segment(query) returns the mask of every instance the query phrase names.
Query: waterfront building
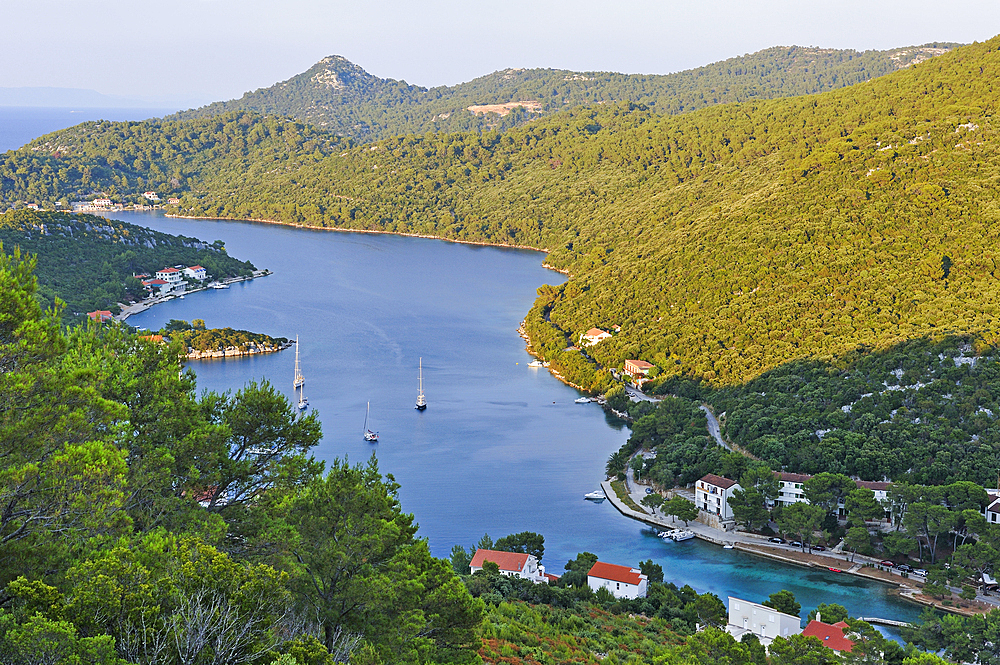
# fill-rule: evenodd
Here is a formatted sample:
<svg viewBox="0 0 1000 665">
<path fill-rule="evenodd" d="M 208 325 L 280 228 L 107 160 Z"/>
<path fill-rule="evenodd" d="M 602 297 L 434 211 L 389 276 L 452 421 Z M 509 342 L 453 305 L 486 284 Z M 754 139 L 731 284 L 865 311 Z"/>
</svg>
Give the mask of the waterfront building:
<svg viewBox="0 0 1000 665">
<path fill-rule="evenodd" d="M 632 599 L 646 596 L 647 590 L 647 577 L 637 568 L 607 563 L 597 561 L 588 573 L 588 585 L 595 592 L 601 588 L 606 588 L 616 598 L 627 598 Z"/>
<path fill-rule="evenodd" d="M 592 328 L 581 336 L 581 342 L 586 346 L 591 346 L 611 337 L 613 336 L 608 332 L 604 330 L 596 328 Z"/>
<path fill-rule="evenodd" d="M 802 632 L 803 636 L 817 637 L 824 645 L 836 652 L 851 652 L 854 642 L 844 635 L 844 631 L 850 628 L 846 622 L 840 621 L 834 624 L 827 624 L 820 621 L 820 616 L 817 614 L 817 619 L 810 622 Z"/>
<path fill-rule="evenodd" d="M 799 502 L 808 502 L 803 493 L 802 487 L 804 482 L 813 477 L 806 474 L 799 474 L 783 472 L 779 473 L 776 472 L 779 482 L 779 493 L 772 505 L 777 504 L 784 506 Z"/>
<path fill-rule="evenodd" d="M 155 277 L 158 279 L 166 281 L 172 285 L 181 282 L 183 278 L 181 271 L 176 268 L 165 268 L 156 272 Z"/>
<path fill-rule="evenodd" d="M 148 191 L 143 193 L 143 197 L 150 201 L 155 202 L 161 201 L 156 192 Z"/>
<path fill-rule="evenodd" d="M 112 319 L 112 312 L 105 310 L 96 310 L 98 311 L 88 312 L 87 315 L 90 319 L 103 323 Z"/>
<path fill-rule="evenodd" d="M 724 520 L 732 519 L 732 511 L 728 501 L 735 490 L 742 489 L 736 481 L 721 477 L 714 474 L 707 474 L 696 482 L 695 488 L 696 506 L 700 509 L 715 515 Z"/>
<path fill-rule="evenodd" d="M 548 580 L 543 566 L 539 564 L 535 556 L 524 553 L 507 552 L 482 549 L 477 549 L 470 565 L 472 574 L 482 569 L 483 565 L 487 561 L 497 564 L 500 574 L 512 577 L 517 577 L 539 583 L 547 582 Z"/>
<path fill-rule="evenodd" d="M 172 284 L 162 279 L 153 279 L 151 280 L 143 280 L 142 284 L 151 291 L 155 290 L 161 293 L 165 293 L 171 290 Z"/>
<path fill-rule="evenodd" d="M 739 641 L 744 634 L 753 633 L 764 646 L 768 646 L 778 636 L 786 638 L 791 635 L 803 632 L 799 617 L 786 614 L 772 608 L 756 603 L 729 596 L 729 604 L 728 623 L 726 629 L 729 634 Z"/>
<path fill-rule="evenodd" d="M 182 273 L 186 276 L 201 281 L 205 280 L 207 275 L 205 268 L 198 265 L 184 268 Z"/>
</svg>

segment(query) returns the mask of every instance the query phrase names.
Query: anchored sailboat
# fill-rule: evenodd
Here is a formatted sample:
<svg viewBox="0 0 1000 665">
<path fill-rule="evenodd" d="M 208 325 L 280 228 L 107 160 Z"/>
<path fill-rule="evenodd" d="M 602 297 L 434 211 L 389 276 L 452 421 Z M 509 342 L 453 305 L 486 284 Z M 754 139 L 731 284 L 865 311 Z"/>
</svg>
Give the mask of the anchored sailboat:
<svg viewBox="0 0 1000 665">
<path fill-rule="evenodd" d="M 364 429 L 364 440 L 371 442 L 378 442 L 378 433 L 373 431 L 369 429 L 367 425 L 370 411 L 370 400 L 367 407 Z"/>
<path fill-rule="evenodd" d="M 420 359 L 418 379 L 418 395 L 416 400 L 415 409 L 422 411 L 427 408 L 427 403 L 424 395 L 422 381 L 422 356 Z"/>
<path fill-rule="evenodd" d="M 294 373 L 293 385 L 294 389 L 298 396 L 298 407 L 300 411 L 304 411 L 308 406 L 308 400 L 304 395 L 304 386 L 305 380 L 300 368 L 298 335 L 296 337 L 296 349 Z"/>
</svg>

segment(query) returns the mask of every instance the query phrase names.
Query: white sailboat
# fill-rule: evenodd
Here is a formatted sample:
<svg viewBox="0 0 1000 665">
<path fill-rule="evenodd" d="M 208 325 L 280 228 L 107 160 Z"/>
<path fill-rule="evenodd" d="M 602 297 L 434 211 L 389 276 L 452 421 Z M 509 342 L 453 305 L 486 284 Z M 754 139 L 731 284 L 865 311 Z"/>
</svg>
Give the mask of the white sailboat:
<svg viewBox="0 0 1000 665">
<path fill-rule="evenodd" d="M 422 383 L 422 356 L 420 360 L 418 378 L 418 395 L 416 400 L 415 409 L 422 411 L 427 408 L 427 403 L 424 395 Z"/>
<path fill-rule="evenodd" d="M 367 407 L 364 429 L 364 440 L 371 442 L 378 442 L 378 433 L 373 431 L 369 429 L 367 425 L 369 417 L 370 409 L 370 400 Z"/>
<path fill-rule="evenodd" d="M 294 373 L 293 385 L 294 389 L 298 396 L 298 407 L 300 411 L 304 411 L 308 406 L 308 400 L 304 394 L 304 386 L 305 380 L 300 368 L 298 335 L 296 337 L 296 349 Z"/>
</svg>

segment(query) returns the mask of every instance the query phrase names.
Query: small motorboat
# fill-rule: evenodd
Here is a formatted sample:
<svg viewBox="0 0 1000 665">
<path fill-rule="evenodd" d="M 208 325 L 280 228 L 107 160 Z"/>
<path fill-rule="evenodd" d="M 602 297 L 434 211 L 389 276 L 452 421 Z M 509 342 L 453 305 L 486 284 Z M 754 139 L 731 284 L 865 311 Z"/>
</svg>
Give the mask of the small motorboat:
<svg viewBox="0 0 1000 665">
<path fill-rule="evenodd" d="M 827 569 L 831 572 L 837 573 L 841 573 L 844 572 L 840 569 L 830 567 Z"/>
<path fill-rule="evenodd" d="M 730 543 L 727 543 L 723 545 L 723 549 L 731 550 L 734 549 L 734 544 Z"/>
<path fill-rule="evenodd" d="M 587 500 L 602 501 L 607 498 L 602 489 L 585 494 L 584 497 Z"/>
<path fill-rule="evenodd" d="M 541 361 L 537 359 L 527 364 L 528 367 L 536 368 L 540 368 L 545 366 L 545 364 Z"/>
<path fill-rule="evenodd" d="M 666 532 L 664 538 L 674 540 L 675 542 L 679 542 L 691 539 L 695 537 L 694 532 L 686 529 L 673 529 L 673 530 Z"/>
<path fill-rule="evenodd" d="M 581 397 L 573 401 L 578 404 L 584 404 L 589 403 L 591 402 L 591 398 L 587 397 Z"/>
</svg>

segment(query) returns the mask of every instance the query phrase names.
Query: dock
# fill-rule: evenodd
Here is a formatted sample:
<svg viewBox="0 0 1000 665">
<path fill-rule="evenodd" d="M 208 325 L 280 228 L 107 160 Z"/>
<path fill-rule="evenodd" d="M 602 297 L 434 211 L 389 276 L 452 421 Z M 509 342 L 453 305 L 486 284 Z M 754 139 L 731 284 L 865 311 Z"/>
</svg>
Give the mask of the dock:
<svg viewBox="0 0 1000 665">
<path fill-rule="evenodd" d="M 910 623 L 906 622 L 876 617 L 859 617 L 861 620 L 874 625 L 880 625 L 898 627 L 905 627 L 910 625 Z"/>
</svg>

